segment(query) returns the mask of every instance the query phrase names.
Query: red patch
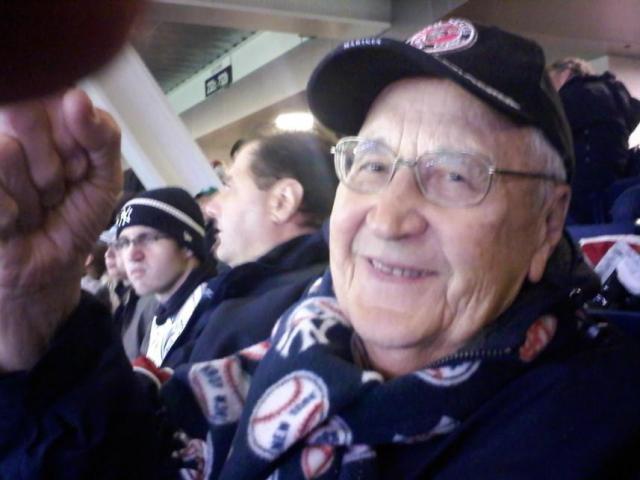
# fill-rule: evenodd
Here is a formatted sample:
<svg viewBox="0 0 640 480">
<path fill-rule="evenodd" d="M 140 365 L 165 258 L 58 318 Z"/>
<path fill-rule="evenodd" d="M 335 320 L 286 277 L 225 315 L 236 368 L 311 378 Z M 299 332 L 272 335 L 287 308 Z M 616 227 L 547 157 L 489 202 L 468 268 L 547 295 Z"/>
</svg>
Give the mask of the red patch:
<svg viewBox="0 0 640 480">
<path fill-rule="evenodd" d="M 426 27 L 422 30 L 411 37 L 407 43 L 416 48 L 430 54 L 440 54 L 462 50 L 470 47 L 475 43 L 477 36 L 477 32 L 471 23 L 465 20 L 459 19 L 450 19 L 445 21 L 435 23 Z"/>
<path fill-rule="evenodd" d="M 529 328 L 526 335 L 526 340 L 519 350 L 520 359 L 525 362 L 529 362 L 536 358 L 549 343 L 555 334 L 557 326 L 557 318 L 551 315 L 546 315 L 535 321 Z"/>
</svg>

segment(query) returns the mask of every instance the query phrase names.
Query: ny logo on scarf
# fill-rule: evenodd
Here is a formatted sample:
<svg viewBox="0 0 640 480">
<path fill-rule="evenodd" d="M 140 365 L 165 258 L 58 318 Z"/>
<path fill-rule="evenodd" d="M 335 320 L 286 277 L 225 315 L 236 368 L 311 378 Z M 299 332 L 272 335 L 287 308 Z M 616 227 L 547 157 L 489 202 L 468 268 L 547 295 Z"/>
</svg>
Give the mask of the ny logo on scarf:
<svg viewBox="0 0 640 480">
<path fill-rule="evenodd" d="M 290 355 L 294 343 L 298 340 L 297 348 L 294 353 L 301 353 L 316 344 L 325 345 L 330 343 L 326 332 L 338 323 L 346 323 L 342 314 L 338 307 L 334 298 L 328 297 L 313 297 L 304 301 L 292 312 L 291 316 L 282 318 L 283 324 L 275 328 L 285 330 L 274 347 L 284 359 Z"/>
</svg>

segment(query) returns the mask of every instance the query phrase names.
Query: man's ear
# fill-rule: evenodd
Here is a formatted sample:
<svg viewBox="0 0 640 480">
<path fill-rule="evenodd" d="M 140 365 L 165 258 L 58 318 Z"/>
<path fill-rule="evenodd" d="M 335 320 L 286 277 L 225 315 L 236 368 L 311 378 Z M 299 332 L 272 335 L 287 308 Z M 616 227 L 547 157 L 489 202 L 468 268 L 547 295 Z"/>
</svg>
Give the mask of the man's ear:
<svg viewBox="0 0 640 480">
<path fill-rule="evenodd" d="M 292 178 L 284 178 L 277 181 L 270 189 L 269 200 L 269 210 L 270 218 L 274 223 L 279 224 L 285 223 L 297 213 L 302 203 L 304 194 L 304 190 L 300 182 Z"/>
<path fill-rule="evenodd" d="M 539 281 L 542 277 L 546 267 L 547 262 L 549 258 L 562 238 L 565 221 L 570 201 L 571 195 L 570 187 L 566 184 L 559 184 L 554 186 L 543 206 L 542 210 L 544 214 L 537 246 L 531 261 L 528 275 L 528 279 L 534 283 Z"/>
</svg>

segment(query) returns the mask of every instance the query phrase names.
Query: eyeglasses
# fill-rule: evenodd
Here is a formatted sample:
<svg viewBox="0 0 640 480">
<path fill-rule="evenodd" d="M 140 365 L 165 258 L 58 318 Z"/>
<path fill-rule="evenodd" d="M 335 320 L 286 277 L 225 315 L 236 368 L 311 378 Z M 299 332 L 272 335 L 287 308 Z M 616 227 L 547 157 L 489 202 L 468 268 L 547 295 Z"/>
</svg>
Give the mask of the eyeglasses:
<svg viewBox="0 0 640 480">
<path fill-rule="evenodd" d="M 363 193 L 374 193 L 382 190 L 392 179 L 399 166 L 405 166 L 413 169 L 419 188 L 427 199 L 441 206 L 463 207 L 477 205 L 485 198 L 491 188 L 492 180 L 495 175 L 506 175 L 564 183 L 565 181 L 550 174 L 499 169 L 492 165 L 491 161 L 482 155 L 459 152 L 442 151 L 425 153 L 415 160 L 405 160 L 396 155 L 392 150 L 382 143 L 358 137 L 344 137 L 332 148 L 337 176 L 343 184 L 352 190 Z"/>
<path fill-rule="evenodd" d="M 131 245 L 135 246 L 139 246 L 143 248 L 147 247 L 152 244 L 161 239 L 169 238 L 168 236 L 160 233 L 144 232 L 132 238 L 122 237 L 118 238 L 113 244 L 114 248 L 119 251 L 123 250 L 127 248 Z"/>
</svg>

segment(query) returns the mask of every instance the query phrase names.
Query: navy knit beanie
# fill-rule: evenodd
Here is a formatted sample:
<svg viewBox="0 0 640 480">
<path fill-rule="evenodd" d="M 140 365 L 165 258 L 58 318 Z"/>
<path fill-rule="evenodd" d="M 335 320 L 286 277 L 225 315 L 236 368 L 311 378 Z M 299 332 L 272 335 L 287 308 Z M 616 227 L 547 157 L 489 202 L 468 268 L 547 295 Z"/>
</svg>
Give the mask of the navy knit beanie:
<svg viewBox="0 0 640 480">
<path fill-rule="evenodd" d="M 206 255 L 204 240 L 205 229 L 203 216 L 198 205 L 188 192 L 181 188 L 175 187 L 167 187 L 146 191 L 139 194 L 124 205 L 116 218 L 117 238 L 126 227 L 137 225 L 142 225 L 151 227 L 171 237 L 181 246 L 190 249 L 196 257 L 203 261 Z"/>
</svg>

